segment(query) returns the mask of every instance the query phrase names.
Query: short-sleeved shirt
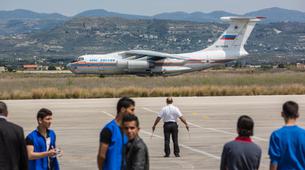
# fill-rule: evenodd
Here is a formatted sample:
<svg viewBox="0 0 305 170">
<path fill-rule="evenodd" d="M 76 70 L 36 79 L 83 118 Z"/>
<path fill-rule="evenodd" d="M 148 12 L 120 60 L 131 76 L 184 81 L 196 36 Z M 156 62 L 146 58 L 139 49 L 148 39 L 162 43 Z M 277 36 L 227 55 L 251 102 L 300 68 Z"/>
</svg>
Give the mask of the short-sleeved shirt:
<svg viewBox="0 0 305 170">
<path fill-rule="evenodd" d="M 182 116 L 182 114 L 179 109 L 179 108 L 171 104 L 166 105 L 168 106 L 163 107 L 161 111 L 159 112 L 158 117 L 162 118 L 164 122 L 176 122 L 178 118 Z"/>
<path fill-rule="evenodd" d="M 49 133 L 47 133 L 46 140 L 46 149 L 47 147 L 46 151 L 50 150 L 51 139 L 49 135 Z M 33 145 L 34 147 L 34 143 L 32 138 L 27 137 L 25 140 L 26 140 L 26 145 Z"/>
<path fill-rule="evenodd" d="M 284 126 L 281 128 L 275 131 L 271 134 L 269 148 L 269 155 L 271 160 L 271 164 L 276 165 L 277 165 L 278 170 L 288 170 L 286 169 L 293 170 L 304 170 L 305 168 L 305 130 L 295 125 L 296 126 Z"/>
<path fill-rule="evenodd" d="M 34 152 L 43 152 L 48 151 L 48 148 L 56 148 L 56 135 L 54 131 L 50 129 L 47 130 L 47 139 L 42 135 L 41 135 L 37 129 L 36 129 L 26 136 L 26 144 L 29 145 L 33 145 L 34 149 Z M 58 170 L 60 169 L 59 166 L 58 162 L 57 157 L 45 157 L 41 158 L 33 160 L 29 160 L 29 170 L 44 170 L 51 169 Z M 50 142 L 48 142 L 48 137 L 50 140 Z"/>
<path fill-rule="evenodd" d="M 125 146 L 127 143 L 127 136 L 123 133 L 121 129 L 118 125 L 115 120 L 113 120 L 107 124 L 106 125 L 101 131 L 100 134 L 100 143 L 104 143 L 108 144 L 108 149 L 106 153 L 106 159 L 104 160 L 102 169 L 105 170 L 118 170 L 125 169 L 126 164 L 125 159 Z"/>
<path fill-rule="evenodd" d="M 103 128 L 100 134 L 100 143 L 110 144 L 111 142 L 112 133 L 111 132 L 109 128 Z"/>
<path fill-rule="evenodd" d="M 221 164 L 220 169 L 223 170 L 257 170 L 259 167 L 262 152 L 260 147 L 254 143 L 253 143 L 251 139 L 246 137 L 238 137 L 233 141 L 229 142 L 224 145 L 222 154 L 221 159 Z"/>
</svg>

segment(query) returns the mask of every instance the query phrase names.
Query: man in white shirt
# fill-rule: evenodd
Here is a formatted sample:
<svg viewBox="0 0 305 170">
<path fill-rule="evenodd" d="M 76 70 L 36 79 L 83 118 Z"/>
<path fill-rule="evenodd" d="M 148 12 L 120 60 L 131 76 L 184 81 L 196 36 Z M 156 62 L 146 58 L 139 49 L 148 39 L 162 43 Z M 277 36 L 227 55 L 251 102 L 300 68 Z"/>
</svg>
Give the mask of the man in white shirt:
<svg viewBox="0 0 305 170">
<path fill-rule="evenodd" d="M 170 135 L 172 135 L 172 139 L 174 144 L 174 153 L 176 157 L 180 157 L 180 152 L 178 142 L 178 129 L 177 118 L 179 118 L 185 125 L 187 130 L 189 131 L 189 127 L 185 119 L 180 111 L 177 107 L 172 104 L 173 103 L 173 99 L 169 96 L 166 100 L 167 106 L 163 107 L 156 119 L 152 128 L 152 131 L 154 131 L 156 126 L 161 119 L 163 119 L 164 123 L 163 127 L 164 131 L 164 149 L 165 153 L 164 157 L 169 157 L 170 153 Z"/>
</svg>

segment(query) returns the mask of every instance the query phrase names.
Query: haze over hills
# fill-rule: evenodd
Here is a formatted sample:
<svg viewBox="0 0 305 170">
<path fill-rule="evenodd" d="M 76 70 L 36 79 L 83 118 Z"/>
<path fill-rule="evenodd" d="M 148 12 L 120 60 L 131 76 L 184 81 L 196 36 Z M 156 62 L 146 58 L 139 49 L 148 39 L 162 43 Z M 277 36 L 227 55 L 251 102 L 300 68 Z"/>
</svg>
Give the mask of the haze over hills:
<svg viewBox="0 0 305 170">
<path fill-rule="evenodd" d="M 236 16 L 237 14 L 225 12 L 226 11 L 216 11 L 208 13 L 198 12 L 189 13 L 183 12 L 179 12 L 163 13 L 152 16 L 133 15 L 125 14 L 103 10 L 104 9 L 89 10 L 82 12 L 74 16 L 70 17 L 55 13 L 49 14 L 43 13 L 39 13 L 27 10 L 18 9 L 11 11 L 0 11 L 0 35 L 6 35 L 18 33 L 29 33 L 42 30 L 50 30 L 56 27 L 73 18 L 80 17 L 118 17 L 128 19 L 152 19 L 173 20 L 182 21 L 203 22 L 201 23 L 210 22 L 221 22 L 220 17 L 225 16 Z M 257 11 L 251 12 L 244 14 L 246 16 L 263 16 L 268 17 L 262 22 L 266 23 L 277 22 L 300 22 L 305 23 L 305 13 L 299 11 L 283 9 L 279 8 L 268 8 Z"/>
<path fill-rule="evenodd" d="M 103 9 L 97 9 L 95 10 L 88 10 L 80 13 L 74 16 L 75 17 L 119 17 L 127 19 L 149 19 L 152 17 L 146 16 L 137 15 L 121 14 L 123 13 L 110 12 Z"/>
<path fill-rule="evenodd" d="M 209 13 L 197 12 L 190 13 L 182 12 L 163 13 L 155 15 L 152 17 L 158 19 L 175 20 L 185 21 L 202 22 L 219 22 L 222 20 L 218 19 L 223 16 L 236 16 L 236 14 L 230 13 L 223 11 L 217 11 Z"/>
<path fill-rule="evenodd" d="M 21 60 L 25 63 L 33 62 L 33 58 L 39 58 L 41 62 L 62 62 L 67 63 L 77 56 L 84 54 L 97 53 L 104 53 L 132 49 L 143 49 L 174 53 L 180 53 L 200 50 L 209 45 L 218 38 L 218 37 L 227 26 L 218 19 L 222 16 L 235 15 L 224 11 L 216 11 L 209 13 L 196 12 L 192 13 L 179 12 L 173 13 L 165 13 L 152 16 L 128 15 L 102 10 L 93 10 L 85 11 L 73 17 L 68 17 L 58 14 L 43 14 L 25 10 L 16 10 L 14 11 L 0 11 L 0 65 L 11 63 L 18 64 Z M 273 63 L 305 61 L 305 14 L 301 12 L 277 8 L 271 8 L 245 14 L 252 16 L 269 16 L 269 22 L 260 22 L 255 28 L 245 48 L 250 52 L 250 56 L 244 60 L 250 63 Z"/>
<path fill-rule="evenodd" d="M 244 14 L 246 16 L 263 16 L 267 17 L 266 20 L 266 22 L 305 22 L 305 13 L 300 11 L 284 9 L 280 8 L 267 8 L 269 9 L 264 9 Z"/>
<path fill-rule="evenodd" d="M 0 36 L 0 64 L 7 63 L 30 63 L 37 59 L 41 63 L 67 63 L 73 60 L 77 56 L 85 54 L 97 54 L 134 49 L 143 49 L 173 53 L 181 53 L 201 50 L 215 41 L 226 28 L 228 24 L 218 23 L 202 23 L 186 21 L 160 20 L 152 19 L 142 20 L 144 19 L 133 20 L 114 17 L 76 17 L 48 30 L 42 30 L 24 34 L 16 34 Z M 297 62 L 301 62 L 305 61 L 305 23 L 287 22 L 282 22 L 278 23 L 261 23 L 256 26 L 246 45 L 246 49 L 251 54 L 245 61 L 251 64 L 274 63 Z"/>
<path fill-rule="evenodd" d="M 20 9 L 15 9 L 17 10 L 9 11 L 0 11 L 0 20 L 19 20 L 34 19 L 38 19 L 43 20 L 41 19 L 48 20 L 65 20 L 69 18 L 63 15 L 56 13 L 46 14 L 48 13 L 39 13 L 28 10 Z"/>
<path fill-rule="evenodd" d="M 48 30 L 53 28 L 69 19 L 69 17 L 56 13 L 49 14 L 43 13 L 39 13 L 27 10 L 19 9 L 11 11 L 0 11 L 0 35 L 6 35 L 20 33 L 28 33 L 39 30 Z"/>
<path fill-rule="evenodd" d="M 214 11 L 209 13 L 199 12 L 185 13 L 187 12 L 174 12 L 162 13 L 151 16 L 135 15 L 126 14 L 114 12 L 112 12 L 102 9 L 88 10 L 80 13 L 74 16 L 70 17 L 55 13 L 52 14 L 38 13 L 27 10 L 19 9 L 18 10 L 8 11 L 0 11 L 0 20 L 25 19 L 32 19 L 65 20 L 70 19 L 74 17 L 119 17 L 127 19 L 156 19 L 179 20 L 201 22 L 220 22 L 219 18 L 223 16 L 234 16 L 242 14 L 237 14 L 231 13 L 224 11 Z M 268 8 L 256 11 L 248 12 L 242 16 L 263 16 L 268 18 L 264 22 L 284 22 L 288 21 L 293 22 L 305 22 L 305 13 L 300 11 L 284 9 L 275 7 L 273 8 Z"/>
</svg>

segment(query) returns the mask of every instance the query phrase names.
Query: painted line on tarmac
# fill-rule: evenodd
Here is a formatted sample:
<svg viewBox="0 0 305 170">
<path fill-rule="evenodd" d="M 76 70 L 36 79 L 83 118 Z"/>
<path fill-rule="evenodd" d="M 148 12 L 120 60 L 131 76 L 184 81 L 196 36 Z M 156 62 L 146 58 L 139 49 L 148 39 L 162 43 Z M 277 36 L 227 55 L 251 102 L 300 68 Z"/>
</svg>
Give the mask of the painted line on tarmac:
<svg viewBox="0 0 305 170">
<path fill-rule="evenodd" d="M 196 149 L 184 144 L 179 144 L 180 146 L 184 148 L 200 154 L 210 157 L 215 159 L 220 160 L 220 157 L 204 151 Z M 151 136 L 152 134 L 151 132 L 146 131 L 142 129 L 141 129 L 140 133 L 143 133 L 149 136 Z M 103 111 L 101 112 L 113 118 L 116 117 L 110 113 L 106 112 L 107 111 Z M 155 134 L 154 133 L 153 136 L 161 139 L 165 139 L 163 137 Z"/>
<path fill-rule="evenodd" d="M 218 160 L 220 160 L 220 157 L 204 151 L 196 149 L 184 144 L 179 144 L 180 146 L 186 149 L 188 149 L 194 152 L 210 157 L 214 158 Z M 140 130 L 142 131 L 142 133 L 149 135 L 150 137 L 152 133 L 144 130 Z M 153 137 L 158 137 L 156 138 L 164 139 L 163 137 L 155 134 L 153 134 Z"/>
<path fill-rule="evenodd" d="M 189 124 L 195 127 L 211 131 L 222 133 L 230 135 L 236 136 L 236 133 L 229 132 L 227 131 L 214 128 L 209 128 L 201 127 L 201 126 L 188 121 L 187 120 L 188 124 Z M 269 140 L 260 137 L 254 136 L 252 138 L 257 140 L 266 142 Z M 144 110 L 154 113 L 159 113 L 155 111 L 145 107 L 143 107 Z"/>
<path fill-rule="evenodd" d="M 214 131 L 227 134 L 231 135 L 235 135 L 236 137 L 236 134 L 234 133 L 228 132 L 226 131 L 213 128 L 205 128 L 198 125 L 190 122 L 188 121 L 187 120 L 188 124 L 189 124 L 195 127 L 200 128 L 207 130 Z M 203 152 L 205 153 L 200 153 L 206 155 L 210 157 L 212 157 L 218 160 L 220 160 L 220 157 L 216 156 L 206 152 L 202 151 Z M 144 110 L 154 113 L 159 113 L 157 112 L 145 107 L 143 107 Z M 188 146 L 181 144 L 179 144 L 183 147 L 187 149 L 191 150 L 195 152 L 198 152 L 196 151 L 194 151 L 193 148 L 188 148 Z M 251 137 L 256 139 L 258 140 L 265 141 L 269 141 L 265 139 L 264 138 L 256 137 L 255 137 Z M 261 162 L 260 166 L 266 168 L 270 167 L 268 166 L 270 165 L 266 165 Z M 163 138 L 163 137 L 153 134 L 153 136 L 160 137 L 158 138 Z M 151 135 L 151 133 L 148 134 Z M 201 150 L 197 150 L 199 151 Z"/>
</svg>

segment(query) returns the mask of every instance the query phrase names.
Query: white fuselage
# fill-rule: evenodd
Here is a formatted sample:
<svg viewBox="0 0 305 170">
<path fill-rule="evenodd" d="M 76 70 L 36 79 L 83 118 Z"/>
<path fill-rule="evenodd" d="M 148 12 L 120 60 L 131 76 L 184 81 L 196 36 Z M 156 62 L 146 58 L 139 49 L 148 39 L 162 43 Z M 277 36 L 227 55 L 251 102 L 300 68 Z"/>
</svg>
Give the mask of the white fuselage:
<svg viewBox="0 0 305 170">
<path fill-rule="evenodd" d="M 199 55 L 192 53 L 174 54 L 178 59 L 173 59 L 169 58 L 163 59 L 156 61 L 148 61 L 144 59 L 136 60 L 124 59 L 121 54 L 123 52 L 118 52 L 114 53 L 99 55 L 84 55 L 79 57 L 80 60 L 69 64 L 68 66 L 73 73 L 92 74 L 110 75 L 115 74 L 125 74 L 148 75 L 175 75 L 193 71 L 198 71 L 212 67 L 216 65 L 220 65 L 232 61 L 238 58 L 235 56 L 240 56 L 240 54 L 231 54 L 226 58 L 226 54 L 221 51 L 217 52 L 215 51 L 211 51 L 206 53 L 206 55 Z"/>
<path fill-rule="evenodd" d="M 260 21 L 260 18 L 246 17 L 222 17 L 223 20 L 229 22 L 229 26 L 214 44 L 205 49 L 196 52 L 177 54 L 171 54 L 146 50 L 133 50 L 117 52 L 113 53 L 96 55 L 97 54 L 89 55 L 83 55 L 78 57 L 77 61 L 69 64 L 67 66 L 73 73 L 82 74 L 99 74 L 103 75 L 126 74 L 132 74 L 145 76 L 146 75 L 175 75 L 193 71 L 197 71 L 209 68 L 214 66 L 219 65 L 235 60 L 248 54 L 244 49 L 244 45 L 253 29 L 256 22 Z"/>
</svg>

